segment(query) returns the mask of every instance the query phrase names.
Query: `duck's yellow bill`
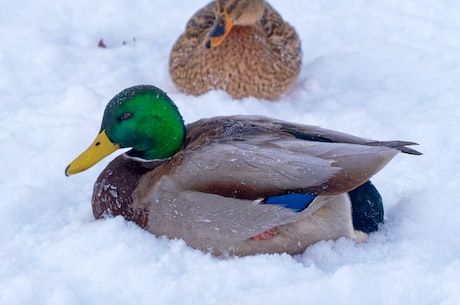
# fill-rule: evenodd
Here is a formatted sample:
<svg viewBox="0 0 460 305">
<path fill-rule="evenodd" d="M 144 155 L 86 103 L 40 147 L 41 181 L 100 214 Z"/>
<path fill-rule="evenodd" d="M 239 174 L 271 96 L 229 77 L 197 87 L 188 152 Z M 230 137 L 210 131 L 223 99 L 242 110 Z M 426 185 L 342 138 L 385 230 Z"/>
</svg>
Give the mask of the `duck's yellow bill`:
<svg viewBox="0 0 460 305">
<path fill-rule="evenodd" d="M 215 47 L 219 45 L 223 42 L 230 32 L 233 26 L 233 23 L 227 15 L 222 16 L 217 16 L 216 22 L 215 24 L 208 34 L 208 38 L 206 41 L 205 45 L 208 49 L 209 48 Z"/>
<path fill-rule="evenodd" d="M 121 147 L 117 144 L 113 144 L 106 135 L 105 130 L 102 130 L 98 135 L 91 145 L 81 154 L 73 161 L 68 165 L 65 171 L 65 175 L 68 176 L 79 173 L 93 166 L 102 159 Z"/>
</svg>

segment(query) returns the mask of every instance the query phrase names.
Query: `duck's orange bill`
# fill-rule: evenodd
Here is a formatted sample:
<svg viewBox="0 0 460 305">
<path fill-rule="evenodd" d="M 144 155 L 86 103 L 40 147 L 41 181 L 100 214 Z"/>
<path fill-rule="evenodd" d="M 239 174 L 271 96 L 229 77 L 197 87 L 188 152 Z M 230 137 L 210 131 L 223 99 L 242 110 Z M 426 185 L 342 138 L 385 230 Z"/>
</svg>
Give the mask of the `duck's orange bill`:
<svg viewBox="0 0 460 305">
<path fill-rule="evenodd" d="M 233 26 L 233 22 L 230 19 L 227 14 L 222 15 L 224 16 L 217 16 L 215 25 L 213 26 L 208 34 L 208 38 L 206 41 L 205 45 L 208 49 L 209 48 L 215 47 L 219 45 L 223 42 L 230 32 Z"/>
<path fill-rule="evenodd" d="M 104 158 L 115 151 L 121 147 L 117 144 L 113 144 L 106 135 L 105 130 L 102 130 L 98 135 L 91 145 L 81 154 L 74 160 L 69 164 L 65 170 L 65 175 L 68 176 L 82 172 L 91 167 Z"/>
</svg>

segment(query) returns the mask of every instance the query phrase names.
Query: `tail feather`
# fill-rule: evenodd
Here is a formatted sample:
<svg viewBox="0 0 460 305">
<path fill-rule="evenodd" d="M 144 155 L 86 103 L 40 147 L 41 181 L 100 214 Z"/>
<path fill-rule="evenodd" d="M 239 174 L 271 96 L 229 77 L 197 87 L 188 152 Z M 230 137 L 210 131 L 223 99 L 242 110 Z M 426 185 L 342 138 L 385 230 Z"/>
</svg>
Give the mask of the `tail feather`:
<svg viewBox="0 0 460 305">
<path fill-rule="evenodd" d="M 415 155 L 422 155 L 422 153 L 412 148 L 406 146 L 417 145 L 418 145 L 418 143 L 406 141 L 372 141 L 374 142 L 370 142 L 366 143 L 366 145 L 371 146 L 384 146 L 396 149 L 404 153 Z"/>
</svg>

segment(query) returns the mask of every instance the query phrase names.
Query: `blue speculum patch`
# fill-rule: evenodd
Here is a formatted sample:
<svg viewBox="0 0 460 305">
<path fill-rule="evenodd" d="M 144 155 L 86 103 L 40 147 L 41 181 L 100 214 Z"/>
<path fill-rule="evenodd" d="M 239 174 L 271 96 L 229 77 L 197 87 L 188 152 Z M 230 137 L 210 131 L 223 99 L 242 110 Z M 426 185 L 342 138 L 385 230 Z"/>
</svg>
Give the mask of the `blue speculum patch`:
<svg viewBox="0 0 460 305">
<path fill-rule="evenodd" d="M 270 197 L 264 200 L 263 203 L 268 204 L 278 205 L 286 208 L 294 210 L 296 212 L 300 212 L 307 208 L 311 203 L 317 196 L 310 194 L 291 193 L 277 196 Z"/>
<path fill-rule="evenodd" d="M 215 27 L 213 31 L 209 33 L 209 37 L 219 37 L 223 35 L 224 35 L 225 31 L 225 27 L 222 23 L 222 25 L 219 24 L 219 25 Z"/>
</svg>

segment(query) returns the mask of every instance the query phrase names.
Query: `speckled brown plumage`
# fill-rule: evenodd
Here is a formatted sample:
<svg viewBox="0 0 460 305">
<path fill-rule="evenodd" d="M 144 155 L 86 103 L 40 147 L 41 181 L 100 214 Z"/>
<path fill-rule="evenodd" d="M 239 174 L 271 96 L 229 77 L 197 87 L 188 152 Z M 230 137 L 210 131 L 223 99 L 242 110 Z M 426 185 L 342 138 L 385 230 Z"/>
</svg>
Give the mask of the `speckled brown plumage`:
<svg viewBox="0 0 460 305">
<path fill-rule="evenodd" d="M 200 95 L 214 89 L 225 90 L 233 97 L 238 99 L 249 96 L 253 96 L 260 99 L 275 100 L 288 91 L 292 87 L 298 76 L 301 66 L 301 48 L 299 38 L 294 28 L 284 21 L 280 15 L 266 2 L 263 15 L 257 23 L 251 26 L 234 26 L 229 34 L 219 46 L 207 49 L 204 44 L 208 33 L 216 19 L 216 3 L 213 1 L 197 12 L 187 23 L 185 32 L 178 38 L 171 51 L 169 63 L 169 70 L 172 78 L 178 88 L 186 94 Z M 238 0 L 230 0 L 229 2 L 235 2 Z"/>
</svg>

